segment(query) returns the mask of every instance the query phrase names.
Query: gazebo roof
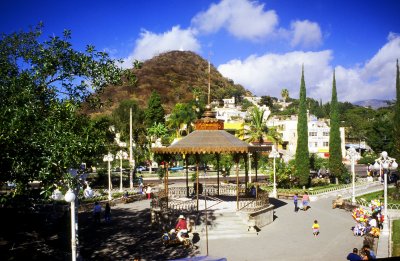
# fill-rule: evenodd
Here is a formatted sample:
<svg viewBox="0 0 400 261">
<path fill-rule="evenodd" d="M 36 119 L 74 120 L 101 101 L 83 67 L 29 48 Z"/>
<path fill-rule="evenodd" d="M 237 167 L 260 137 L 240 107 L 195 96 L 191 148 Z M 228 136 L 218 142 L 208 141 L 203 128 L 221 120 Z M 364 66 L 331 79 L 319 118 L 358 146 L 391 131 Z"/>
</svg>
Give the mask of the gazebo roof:
<svg viewBox="0 0 400 261">
<path fill-rule="evenodd" d="M 257 151 L 266 151 L 271 149 L 268 147 L 252 146 L 245 142 L 239 139 L 233 135 L 223 130 L 196 130 L 177 142 L 173 144 L 168 147 L 160 148 L 152 148 L 153 152 L 163 154 L 193 154 L 200 153 L 204 154 L 215 153 L 245 153 Z"/>
</svg>

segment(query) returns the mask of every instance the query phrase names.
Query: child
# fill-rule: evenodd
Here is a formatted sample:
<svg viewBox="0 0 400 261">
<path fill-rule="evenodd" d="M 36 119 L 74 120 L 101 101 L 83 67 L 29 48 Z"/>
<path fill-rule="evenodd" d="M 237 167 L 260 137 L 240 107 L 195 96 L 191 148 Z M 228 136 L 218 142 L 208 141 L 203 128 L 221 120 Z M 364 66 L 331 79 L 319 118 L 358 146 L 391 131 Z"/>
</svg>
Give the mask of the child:
<svg viewBox="0 0 400 261">
<path fill-rule="evenodd" d="M 313 231 L 313 235 L 316 237 L 319 233 L 319 227 L 320 227 L 317 220 L 314 220 L 314 223 L 312 227 Z"/>
</svg>

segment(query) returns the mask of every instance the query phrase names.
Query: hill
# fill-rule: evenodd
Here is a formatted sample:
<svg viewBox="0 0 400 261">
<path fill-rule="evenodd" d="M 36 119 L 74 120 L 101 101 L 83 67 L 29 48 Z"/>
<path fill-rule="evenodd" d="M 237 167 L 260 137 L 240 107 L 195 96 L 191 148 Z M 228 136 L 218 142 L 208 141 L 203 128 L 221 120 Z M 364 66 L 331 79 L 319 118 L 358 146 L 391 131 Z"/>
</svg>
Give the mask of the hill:
<svg viewBox="0 0 400 261">
<path fill-rule="evenodd" d="M 153 90 L 160 94 L 164 108 L 169 113 L 174 105 L 179 102 L 187 102 L 193 98 L 195 92 L 199 95 L 201 99 L 206 99 L 208 91 L 208 61 L 193 52 L 187 51 L 171 51 L 159 55 L 141 64 L 140 68 L 132 69 L 137 78 L 137 84 L 131 85 L 125 83 L 121 86 L 110 86 L 106 88 L 103 93 L 98 95 L 102 101 L 108 104 L 104 107 L 95 111 L 86 108 L 85 112 L 91 114 L 109 114 L 122 100 L 131 99 L 136 100 L 141 108 L 147 107 L 147 101 Z M 231 80 L 223 77 L 212 64 L 210 72 L 211 92 L 211 100 L 219 100 L 236 96 L 247 95 L 252 94 L 240 85 L 236 84 Z"/>
<path fill-rule="evenodd" d="M 365 100 L 361 101 L 353 102 L 353 104 L 364 107 L 370 107 L 373 109 L 377 109 L 382 107 L 386 107 L 389 106 L 389 101 L 385 100 L 371 99 L 367 100 Z"/>
</svg>

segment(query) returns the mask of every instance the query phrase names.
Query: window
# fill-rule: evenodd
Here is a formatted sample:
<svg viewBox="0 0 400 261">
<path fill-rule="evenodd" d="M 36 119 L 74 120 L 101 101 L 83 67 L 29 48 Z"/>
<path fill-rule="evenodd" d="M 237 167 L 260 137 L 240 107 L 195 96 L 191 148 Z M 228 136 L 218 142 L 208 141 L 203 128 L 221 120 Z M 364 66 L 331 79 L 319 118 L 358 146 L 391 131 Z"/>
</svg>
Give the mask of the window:
<svg viewBox="0 0 400 261">
<path fill-rule="evenodd" d="M 309 132 L 309 136 L 317 136 L 317 132 Z"/>
<path fill-rule="evenodd" d="M 323 136 L 329 136 L 329 132 L 323 132 Z"/>
<path fill-rule="evenodd" d="M 323 142 L 323 146 L 326 147 L 330 146 L 329 145 L 329 142 Z"/>
</svg>

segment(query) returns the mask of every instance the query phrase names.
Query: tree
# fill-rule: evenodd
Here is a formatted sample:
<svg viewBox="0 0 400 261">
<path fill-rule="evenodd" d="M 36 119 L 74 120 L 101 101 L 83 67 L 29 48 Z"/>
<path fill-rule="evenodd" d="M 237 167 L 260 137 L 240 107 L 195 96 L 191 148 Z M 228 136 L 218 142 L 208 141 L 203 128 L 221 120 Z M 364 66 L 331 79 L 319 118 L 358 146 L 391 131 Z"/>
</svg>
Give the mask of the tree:
<svg viewBox="0 0 400 261">
<path fill-rule="evenodd" d="M 261 105 L 265 105 L 272 109 L 273 106 L 276 98 L 274 99 L 273 97 L 269 96 L 261 96 L 260 106 Z"/>
<path fill-rule="evenodd" d="M 127 140 L 129 136 L 128 136 L 130 132 L 129 128 L 130 128 L 129 124 L 130 120 L 130 110 L 132 107 L 132 129 L 135 137 L 133 138 L 137 143 L 137 137 L 141 134 L 145 133 L 144 118 L 144 113 L 135 100 L 123 100 L 115 110 L 111 113 L 112 123 L 120 134 L 121 132 L 121 139 Z"/>
<path fill-rule="evenodd" d="M 281 91 L 281 95 L 285 103 L 289 97 L 289 93 L 288 89 L 284 88 L 286 89 L 282 89 Z"/>
<path fill-rule="evenodd" d="M 246 141 L 251 142 L 257 142 L 261 145 L 264 141 L 264 137 L 268 132 L 268 128 L 265 121 L 264 116 L 265 111 L 256 106 L 254 106 L 250 114 L 250 120 L 249 129 L 245 129 L 245 133 L 244 133 L 247 138 Z"/>
<path fill-rule="evenodd" d="M 109 58 L 108 54 L 96 51 L 93 46 L 87 46 L 85 53 L 73 50 L 70 41 L 71 35 L 70 31 L 64 31 L 63 37 L 54 36 L 47 40 L 40 43 L 41 25 L 29 32 L 20 32 L 7 35 L 1 35 L 0 40 L 0 155 L 1 171 L 0 182 L 11 181 L 17 184 L 16 194 L 21 194 L 27 189 L 30 181 L 36 180 L 41 181 L 43 186 L 48 189 L 55 183 L 66 182 L 73 182 L 68 173 L 68 168 L 78 168 L 83 161 L 92 161 L 103 153 L 109 136 L 106 129 L 96 129 L 104 127 L 104 121 L 94 122 L 79 112 L 82 102 L 87 101 L 94 105 L 98 104 L 90 94 L 101 91 L 110 84 L 120 84 L 124 71 L 116 65 L 116 61 Z"/>
<path fill-rule="evenodd" d="M 393 152 L 392 154 L 395 159 L 400 160 L 400 139 L 397 137 L 400 137 L 400 85 L 399 66 L 398 61 L 397 59 L 396 66 L 396 101 L 394 107 L 393 129 L 393 135 L 391 136 L 395 137 L 394 142 Z"/>
<path fill-rule="evenodd" d="M 151 127 L 154 123 L 165 123 L 165 112 L 161 102 L 161 98 L 159 94 L 157 92 L 153 91 L 149 99 L 146 111 L 145 112 L 145 117 L 146 125 L 147 127 Z"/>
<path fill-rule="evenodd" d="M 339 116 L 337 96 L 335 76 L 335 72 L 333 73 L 332 94 L 330 110 L 330 124 L 329 147 L 329 170 L 332 175 L 338 178 L 342 179 L 343 174 L 343 169 L 341 145 L 340 131 L 339 122 Z"/>
<path fill-rule="evenodd" d="M 299 99 L 300 99 L 298 116 L 297 133 L 297 143 L 295 159 L 296 169 L 295 175 L 299 180 L 299 185 L 303 186 L 308 184 L 310 169 L 309 157 L 308 142 L 308 125 L 307 118 L 306 89 L 304 77 L 304 68 L 302 68 L 302 72 L 300 90 L 300 95 Z"/>
<path fill-rule="evenodd" d="M 182 125 L 186 125 L 186 129 L 187 133 L 190 133 L 192 128 L 191 124 L 197 119 L 197 116 L 195 111 L 191 105 L 187 103 L 179 103 L 175 105 L 167 122 L 167 126 L 176 130 L 176 137 L 180 137 L 181 135 L 181 129 Z"/>
</svg>

